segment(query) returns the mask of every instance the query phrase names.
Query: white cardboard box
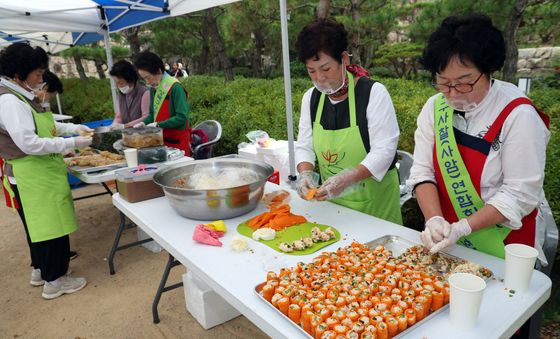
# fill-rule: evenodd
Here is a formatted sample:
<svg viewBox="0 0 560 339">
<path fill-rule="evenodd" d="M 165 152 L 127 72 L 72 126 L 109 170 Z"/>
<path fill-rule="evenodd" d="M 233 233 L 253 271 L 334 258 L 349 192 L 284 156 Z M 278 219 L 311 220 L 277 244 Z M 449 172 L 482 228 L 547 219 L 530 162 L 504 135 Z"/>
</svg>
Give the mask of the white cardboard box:
<svg viewBox="0 0 560 339">
<path fill-rule="evenodd" d="M 191 314 L 200 324 L 204 329 L 208 329 L 226 322 L 240 315 L 238 311 L 215 292 L 205 283 L 194 275 L 189 271 L 183 275 L 184 292 L 185 296 L 186 308 Z"/>
</svg>

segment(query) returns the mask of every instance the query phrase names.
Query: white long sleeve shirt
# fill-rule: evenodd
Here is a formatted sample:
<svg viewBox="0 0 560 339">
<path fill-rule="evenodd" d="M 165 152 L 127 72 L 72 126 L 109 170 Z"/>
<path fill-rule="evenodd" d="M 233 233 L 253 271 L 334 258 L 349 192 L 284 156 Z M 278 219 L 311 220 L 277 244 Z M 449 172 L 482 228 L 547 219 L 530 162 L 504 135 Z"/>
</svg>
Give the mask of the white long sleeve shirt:
<svg viewBox="0 0 560 339">
<path fill-rule="evenodd" d="M 503 225 L 515 230 L 522 226 L 521 220 L 535 208 L 547 206 L 543 189 L 544 173 L 546 161 L 546 147 L 550 137 L 550 133 L 533 107 L 529 105 L 521 105 L 514 109 L 504 123 L 497 142 L 492 145 L 483 169 L 481 179 L 481 199 L 491 205 L 509 220 Z M 515 98 L 525 97 L 524 93 L 512 84 L 494 79 L 488 94 L 474 111 L 465 113 L 464 119 L 460 114 L 453 114 L 453 126 L 459 130 L 472 136 L 482 138 L 505 106 Z M 424 181 L 436 182 L 433 159 L 434 135 L 434 103 L 437 95 L 433 95 L 425 104 L 417 120 L 417 128 L 415 135 L 414 161 L 407 184 L 410 188 Z M 538 232 L 543 233 L 544 229 L 538 225 Z"/>
<path fill-rule="evenodd" d="M 370 150 L 366 156 L 360 163 L 367 168 L 375 180 L 382 181 L 393 160 L 396 152 L 400 133 L 393 104 L 390 95 L 383 84 L 376 82 L 371 89 L 367 109 L 366 116 L 368 124 L 368 132 L 370 143 Z M 313 147 L 312 134 L 312 125 L 310 107 L 311 96 L 314 88 L 312 87 L 304 94 L 302 101 L 298 137 L 295 147 L 295 158 L 296 164 L 303 162 L 315 163 L 316 157 Z M 328 98 L 334 104 L 339 103 Z"/>
<path fill-rule="evenodd" d="M 6 130 L 16 145 L 26 154 L 35 155 L 54 153 L 61 153 L 67 149 L 75 147 L 74 140 L 70 138 L 41 138 L 36 134 L 34 120 L 31 110 L 27 104 L 12 94 L 5 94 L 0 96 L 0 128 Z M 79 125 L 55 122 L 55 126 L 57 131 L 57 135 L 62 136 L 75 134 L 76 130 Z M 17 92 L 30 100 L 34 99 L 34 95 L 17 85 L 5 79 L 0 79 L 0 85 L 5 86 Z"/>
<path fill-rule="evenodd" d="M 28 105 L 13 94 L 5 94 L 0 96 L 0 128 L 6 130 L 16 145 L 25 153 L 31 155 L 37 155 L 55 153 L 61 153 L 75 146 L 73 138 L 64 138 L 60 137 L 50 138 L 41 138 L 36 134 L 34 121 L 32 112 Z M 60 136 L 76 134 L 76 130 L 79 125 L 68 123 L 61 123 L 55 122 L 56 132 Z M 17 92 L 30 100 L 34 98 L 33 94 L 14 83 L 2 78 L 0 81 L 0 85 L 7 87 Z M 10 182 L 15 183 L 14 179 L 10 177 Z"/>
</svg>

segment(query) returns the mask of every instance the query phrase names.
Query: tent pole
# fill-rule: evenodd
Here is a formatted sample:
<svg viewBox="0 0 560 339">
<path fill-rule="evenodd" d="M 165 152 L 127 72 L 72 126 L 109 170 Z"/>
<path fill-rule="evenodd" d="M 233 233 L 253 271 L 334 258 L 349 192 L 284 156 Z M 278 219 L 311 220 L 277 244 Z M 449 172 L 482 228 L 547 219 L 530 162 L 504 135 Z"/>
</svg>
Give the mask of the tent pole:
<svg viewBox="0 0 560 339">
<path fill-rule="evenodd" d="M 294 139 L 293 124 L 292 100 L 291 85 L 290 64 L 288 35 L 287 12 L 286 0 L 279 0 L 280 4 L 281 27 L 282 53 L 285 92 L 286 114 L 288 139 L 289 153 L 289 164 L 290 170 L 289 181 L 296 181 L 295 164 Z"/>
<path fill-rule="evenodd" d="M 56 97 L 58 112 L 61 116 L 62 114 L 62 112 L 60 99 L 59 95 L 57 92 Z"/>
<path fill-rule="evenodd" d="M 113 66 L 113 61 L 111 44 L 110 40 L 109 31 L 107 28 L 104 33 L 104 40 L 106 52 L 108 69 L 109 68 L 110 70 Z M 113 77 L 110 76 L 111 92 L 114 110 L 115 113 L 119 111 L 118 104 L 116 84 L 113 78 Z"/>
</svg>

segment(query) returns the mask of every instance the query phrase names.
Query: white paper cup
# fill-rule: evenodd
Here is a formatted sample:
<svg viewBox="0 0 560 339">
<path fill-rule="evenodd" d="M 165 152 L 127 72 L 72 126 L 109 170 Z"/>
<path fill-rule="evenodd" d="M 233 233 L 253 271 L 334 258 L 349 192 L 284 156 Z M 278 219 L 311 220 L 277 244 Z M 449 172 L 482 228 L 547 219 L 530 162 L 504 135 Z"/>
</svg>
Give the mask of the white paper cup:
<svg viewBox="0 0 560 339">
<path fill-rule="evenodd" d="M 477 321 L 481 301 L 486 284 L 483 279 L 475 275 L 467 273 L 456 273 L 451 275 L 450 275 L 448 279 L 450 287 L 450 315 L 451 323 L 458 328 L 465 330 L 473 329 Z"/>
<path fill-rule="evenodd" d="M 129 167 L 137 167 L 138 165 L 137 149 L 135 148 L 129 148 L 124 150 L 124 153 L 128 168 Z"/>
<path fill-rule="evenodd" d="M 521 293 L 527 290 L 531 279 L 538 252 L 535 248 L 522 244 L 510 244 L 505 246 L 505 281 L 504 281 L 506 288 L 510 289 L 515 291 Z"/>
</svg>

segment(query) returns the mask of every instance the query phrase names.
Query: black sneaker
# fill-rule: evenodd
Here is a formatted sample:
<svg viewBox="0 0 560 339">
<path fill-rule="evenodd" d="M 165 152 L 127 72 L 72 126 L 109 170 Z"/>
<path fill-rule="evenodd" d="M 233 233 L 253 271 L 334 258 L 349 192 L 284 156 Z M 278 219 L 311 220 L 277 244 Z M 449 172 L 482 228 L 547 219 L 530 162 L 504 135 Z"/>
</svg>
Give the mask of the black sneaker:
<svg viewBox="0 0 560 339">
<path fill-rule="evenodd" d="M 69 254 L 69 259 L 72 260 L 78 257 L 79 255 L 78 253 L 74 251 L 70 251 Z"/>
</svg>

